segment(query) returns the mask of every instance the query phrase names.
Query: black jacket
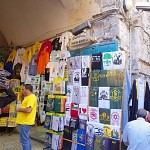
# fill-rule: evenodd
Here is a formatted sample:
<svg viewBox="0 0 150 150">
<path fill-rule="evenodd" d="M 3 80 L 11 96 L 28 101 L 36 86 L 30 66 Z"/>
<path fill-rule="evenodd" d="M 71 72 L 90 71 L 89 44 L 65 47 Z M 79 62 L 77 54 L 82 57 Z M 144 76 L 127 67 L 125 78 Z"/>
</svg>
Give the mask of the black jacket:
<svg viewBox="0 0 150 150">
<path fill-rule="evenodd" d="M 10 89 L 6 89 L 4 90 L 8 96 L 4 97 L 0 97 L 0 108 L 2 108 L 9 104 L 17 99 L 17 97 L 15 93 L 14 93 L 12 89 L 8 88 Z"/>
<path fill-rule="evenodd" d="M 138 103 L 137 90 L 138 90 L 136 86 L 136 82 L 139 82 L 136 80 L 134 80 L 130 96 L 129 101 L 129 103 L 132 98 L 132 106 L 129 107 L 129 121 L 136 120 L 136 113 L 138 109 Z M 146 82 L 145 89 L 144 101 L 143 99 L 144 103 L 144 109 L 147 109 L 145 110 L 150 111 L 150 92 L 147 80 Z"/>
</svg>

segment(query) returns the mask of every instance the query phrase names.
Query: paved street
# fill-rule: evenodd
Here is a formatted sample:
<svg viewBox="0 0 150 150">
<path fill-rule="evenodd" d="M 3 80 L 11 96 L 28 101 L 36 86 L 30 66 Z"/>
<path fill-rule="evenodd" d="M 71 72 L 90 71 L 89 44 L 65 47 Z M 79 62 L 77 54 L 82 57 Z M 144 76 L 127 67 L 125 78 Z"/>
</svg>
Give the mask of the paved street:
<svg viewBox="0 0 150 150">
<path fill-rule="evenodd" d="M 0 135 L 0 150 L 22 150 L 22 148 L 19 141 L 19 134 L 17 133 L 13 133 L 10 135 L 7 133 L 3 133 L 5 134 Z M 32 150 L 43 150 L 44 146 L 45 148 L 44 144 L 41 143 L 34 140 L 32 140 Z"/>
</svg>

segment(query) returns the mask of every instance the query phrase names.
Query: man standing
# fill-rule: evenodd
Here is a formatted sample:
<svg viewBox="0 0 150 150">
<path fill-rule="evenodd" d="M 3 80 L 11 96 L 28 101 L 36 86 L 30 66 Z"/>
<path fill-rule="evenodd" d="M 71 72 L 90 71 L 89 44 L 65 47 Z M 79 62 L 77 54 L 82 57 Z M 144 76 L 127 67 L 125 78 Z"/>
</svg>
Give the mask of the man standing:
<svg viewBox="0 0 150 150">
<path fill-rule="evenodd" d="M 128 146 L 127 150 L 150 150 L 150 123 L 146 122 L 148 113 L 145 109 L 139 109 L 137 112 L 137 119 L 133 121 L 127 123 L 123 132 L 122 139 L 123 137 L 123 142 L 124 142 L 126 146 Z"/>
<path fill-rule="evenodd" d="M 16 107 L 16 111 L 18 112 L 17 115 L 16 122 L 19 126 L 20 138 L 21 145 L 22 143 L 23 150 L 31 150 L 30 133 L 31 126 L 35 124 L 36 110 L 37 105 L 36 96 L 32 93 L 33 89 L 32 85 L 28 84 L 25 84 L 22 93 L 25 97 L 20 107 Z"/>
</svg>

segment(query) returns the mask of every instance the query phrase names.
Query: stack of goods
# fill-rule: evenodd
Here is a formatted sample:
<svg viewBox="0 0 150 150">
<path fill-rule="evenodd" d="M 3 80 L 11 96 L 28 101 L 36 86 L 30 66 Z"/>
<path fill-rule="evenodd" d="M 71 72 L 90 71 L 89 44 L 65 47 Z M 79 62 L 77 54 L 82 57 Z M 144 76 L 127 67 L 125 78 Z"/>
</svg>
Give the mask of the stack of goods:
<svg viewBox="0 0 150 150">
<path fill-rule="evenodd" d="M 1 69 L 0 70 L 0 89 L 3 89 L 8 87 L 7 76 L 9 76 L 11 74 L 5 70 Z"/>
</svg>

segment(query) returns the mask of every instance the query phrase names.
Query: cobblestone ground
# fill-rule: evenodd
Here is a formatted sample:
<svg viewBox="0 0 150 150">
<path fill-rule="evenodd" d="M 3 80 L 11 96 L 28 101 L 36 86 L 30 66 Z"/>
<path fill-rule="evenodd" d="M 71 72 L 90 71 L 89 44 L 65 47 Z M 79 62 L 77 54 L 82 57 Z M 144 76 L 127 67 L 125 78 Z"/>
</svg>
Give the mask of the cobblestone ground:
<svg viewBox="0 0 150 150">
<path fill-rule="evenodd" d="M 22 149 L 19 139 L 19 134 L 17 133 L 13 133 L 9 135 L 9 133 L 5 133 L 1 135 L 0 136 L 0 150 L 22 150 Z M 34 140 L 30 140 L 32 141 L 32 150 L 43 150 L 44 146 L 45 148 L 44 144 L 41 143 Z"/>
</svg>

